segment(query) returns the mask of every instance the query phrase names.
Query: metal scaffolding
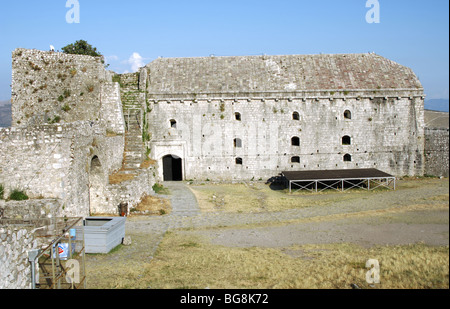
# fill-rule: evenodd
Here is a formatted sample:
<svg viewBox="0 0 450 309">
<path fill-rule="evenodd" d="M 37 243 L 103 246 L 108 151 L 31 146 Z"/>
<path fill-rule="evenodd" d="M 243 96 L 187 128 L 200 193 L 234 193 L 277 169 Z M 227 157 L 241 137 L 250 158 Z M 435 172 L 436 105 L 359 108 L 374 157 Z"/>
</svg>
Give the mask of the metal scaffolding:
<svg viewBox="0 0 450 309">
<path fill-rule="evenodd" d="M 328 189 L 339 191 L 346 191 L 355 188 L 365 189 L 369 191 L 382 187 L 395 190 L 396 188 L 396 177 L 375 169 L 352 169 L 350 170 L 327 170 L 311 171 L 283 172 L 282 174 L 289 188 L 289 193 L 305 190 L 312 192 L 321 192 Z"/>
<path fill-rule="evenodd" d="M 76 233 L 76 228 L 84 225 L 81 217 L 79 218 L 48 218 L 24 220 L 10 219 L 2 219 L 0 223 L 15 226 L 28 227 L 37 241 L 39 249 L 28 251 L 28 259 L 31 269 L 31 285 L 33 289 L 82 289 L 86 287 L 85 250 L 84 228 L 78 229 L 78 233 Z"/>
</svg>

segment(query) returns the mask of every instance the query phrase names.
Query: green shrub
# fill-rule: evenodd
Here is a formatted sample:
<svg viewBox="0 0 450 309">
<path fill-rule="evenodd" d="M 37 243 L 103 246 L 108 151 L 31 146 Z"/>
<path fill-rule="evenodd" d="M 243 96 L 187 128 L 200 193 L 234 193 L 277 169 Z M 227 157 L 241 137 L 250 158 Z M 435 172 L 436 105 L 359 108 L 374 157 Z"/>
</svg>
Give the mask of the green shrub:
<svg viewBox="0 0 450 309">
<path fill-rule="evenodd" d="M 74 43 L 66 46 L 62 48 L 62 51 L 67 54 L 71 54 L 86 55 L 97 57 L 102 55 L 96 50 L 98 49 L 94 47 L 84 40 L 79 40 Z"/>
<path fill-rule="evenodd" d="M 115 82 L 120 83 L 121 79 L 120 75 L 117 75 L 117 74 L 112 77 L 112 82 Z"/>
<path fill-rule="evenodd" d="M 16 189 L 14 189 L 11 193 L 9 198 L 10 200 L 19 201 L 28 200 L 29 198 L 23 191 Z"/>
<path fill-rule="evenodd" d="M 166 194 L 166 196 L 169 192 L 168 188 L 166 188 L 161 184 L 155 183 L 152 188 L 153 189 L 155 193 L 160 194 Z"/>
<path fill-rule="evenodd" d="M 65 112 L 67 112 L 71 110 L 70 106 L 67 104 L 65 104 L 61 109 Z"/>
<path fill-rule="evenodd" d="M 61 121 L 61 117 L 57 115 L 51 120 L 49 117 L 47 120 L 49 124 L 53 124 L 58 123 Z"/>
<path fill-rule="evenodd" d="M 0 200 L 3 200 L 4 198 L 4 188 L 2 184 L 0 184 Z"/>
</svg>

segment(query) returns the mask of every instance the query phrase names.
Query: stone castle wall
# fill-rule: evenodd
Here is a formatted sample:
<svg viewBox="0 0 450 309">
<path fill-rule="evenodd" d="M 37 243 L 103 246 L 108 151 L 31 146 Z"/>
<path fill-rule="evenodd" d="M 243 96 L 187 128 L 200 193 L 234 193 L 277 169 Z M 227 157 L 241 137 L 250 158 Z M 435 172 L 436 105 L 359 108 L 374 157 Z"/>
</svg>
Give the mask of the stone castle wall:
<svg viewBox="0 0 450 309">
<path fill-rule="evenodd" d="M 440 176 L 449 177 L 449 129 L 427 128 L 425 131 L 425 153 L 426 163 L 425 174 L 433 176 Z"/>
<path fill-rule="evenodd" d="M 262 97 L 232 98 L 224 96 L 220 99 L 215 96 L 180 99 L 150 99 L 149 127 L 152 138 L 151 145 L 151 157 L 159 162 L 159 176 L 162 177 L 162 157 L 171 154 L 182 158 L 184 179 L 248 180 L 261 178 L 265 180 L 278 175 L 281 171 L 354 168 L 376 168 L 398 176 L 409 175 L 422 175 L 424 166 L 423 149 L 424 141 L 423 98 L 419 92 L 395 92 L 391 90 L 388 97 L 369 95 L 362 93 L 337 94 L 319 97 L 316 93 L 300 97 Z M 350 136 L 351 145 L 343 145 L 342 140 L 343 136 Z M 292 146 L 292 137 L 299 137 L 300 146 Z M 234 147 L 234 138 L 240 138 L 243 147 Z M 351 162 L 344 162 L 343 158 L 345 154 L 351 154 Z M 351 119 L 345 119 L 344 113 L 348 109 L 351 113 Z M 300 163 L 292 163 L 292 157 L 299 157 Z M 236 158 L 242 158 L 242 165 L 236 165 Z M 171 128 L 171 120 L 176 120 L 176 128 Z M 298 112 L 298 120 L 293 119 L 293 112 Z M 240 120 L 236 120 L 236 113 L 240 113 Z"/>
<path fill-rule="evenodd" d="M 90 186 L 93 157 L 101 161 L 102 183 L 108 184 L 108 175 L 122 168 L 125 142 L 125 123 L 123 115 L 119 84 L 112 82 L 112 73 L 105 70 L 102 58 L 34 50 L 16 49 L 12 55 L 12 128 L 0 129 L 0 182 L 5 188 L 6 197 L 14 189 L 22 190 L 31 198 L 47 198 L 58 199 L 61 205 L 60 214 L 70 216 L 86 216 L 90 214 Z"/>
<path fill-rule="evenodd" d="M 91 198 L 95 198 L 95 203 L 92 203 L 91 211 L 96 214 L 117 215 L 118 213 L 118 206 L 123 202 L 128 203 L 128 209 L 136 207 L 146 195 L 150 195 L 154 193 L 151 188 L 156 181 L 155 176 L 156 174 L 153 166 L 148 169 L 140 170 L 134 178 L 117 184 L 104 184 L 96 187 L 94 191 L 91 191 Z"/>
<path fill-rule="evenodd" d="M 72 216 L 89 215 L 89 179 L 92 157 L 97 156 L 102 163 L 102 167 L 106 178 L 108 174 L 121 168 L 123 155 L 124 139 L 122 135 L 112 136 L 106 136 L 105 129 L 95 125 L 88 121 L 65 124 L 42 125 L 35 127 L 0 129 L 0 136 L 0 182 L 5 188 L 5 197 L 14 189 L 22 190 L 31 198 L 53 198 L 61 200 L 61 215 Z"/>
<path fill-rule="evenodd" d="M 31 227 L 19 227 L 12 225 L 0 225 L 0 289 L 31 289 L 31 268 L 28 259 L 28 251 L 33 250 L 38 248 L 38 244 L 35 238 L 35 236 Z"/>
<path fill-rule="evenodd" d="M 72 122 L 78 120 L 94 120 L 99 118 L 101 95 L 101 89 L 100 84 L 108 79 L 107 73 L 102 64 L 102 59 L 88 56 L 70 55 L 61 53 L 22 49 L 16 49 L 12 55 L 12 126 L 19 126 L 33 125 L 51 122 L 57 117 L 66 122 Z"/>
<path fill-rule="evenodd" d="M 33 199 L 32 200 L 18 201 L 10 201 L 0 200 L 0 219 L 27 220 L 37 219 L 38 218 L 61 217 L 61 213 L 62 209 L 59 199 Z"/>
<path fill-rule="evenodd" d="M 22 49 L 16 49 L 12 55 L 12 126 L 30 126 L 48 123 L 83 121 L 88 120 L 102 123 L 110 131 L 120 134 L 124 133 L 124 121 L 121 108 L 119 88 L 118 84 L 112 82 L 112 73 L 104 69 L 103 58 L 80 55 L 73 55 L 61 53 Z"/>
</svg>

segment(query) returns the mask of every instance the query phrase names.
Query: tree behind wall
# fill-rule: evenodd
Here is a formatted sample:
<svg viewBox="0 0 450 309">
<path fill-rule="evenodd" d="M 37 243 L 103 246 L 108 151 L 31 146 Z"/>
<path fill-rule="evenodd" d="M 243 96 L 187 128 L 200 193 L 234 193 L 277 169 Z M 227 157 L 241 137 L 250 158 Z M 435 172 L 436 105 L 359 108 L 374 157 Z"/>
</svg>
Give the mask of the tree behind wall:
<svg viewBox="0 0 450 309">
<path fill-rule="evenodd" d="M 96 57 L 103 56 L 96 50 L 98 49 L 94 47 L 84 40 L 79 40 L 74 43 L 66 46 L 62 48 L 62 51 L 67 54 L 72 54 L 87 55 Z"/>
</svg>

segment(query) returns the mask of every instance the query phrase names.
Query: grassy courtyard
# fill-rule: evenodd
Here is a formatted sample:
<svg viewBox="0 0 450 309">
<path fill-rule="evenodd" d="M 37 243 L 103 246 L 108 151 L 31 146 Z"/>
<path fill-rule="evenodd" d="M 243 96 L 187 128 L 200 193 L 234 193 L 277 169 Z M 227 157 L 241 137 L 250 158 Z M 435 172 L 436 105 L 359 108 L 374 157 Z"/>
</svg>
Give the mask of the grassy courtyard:
<svg viewBox="0 0 450 309">
<path fill-rule="evenodd" d="M 388 289 L 424 289 L 449 288 L 448 203 L 448 179 L 423 178 L 419 179 L 405 179 L 399 182 L 397 191 L 382 190 L 374 192 L 359 190 L 345 192 L 301 193 L 290 194 L 282 190 L 272 190 L 263 183 L 241 184 L 205 184 L 191 185 L 204 215 L 238 214 L 244 216 L 251 216 L 255 213 L 272 213 L 293 210 L 321 210 L 321 214 L 281 222 L 277 220 L 245 225 L 212 226 L 171 229 L 158 240 L 157 235 L 136 229 L 129 233 L 133 240 L 132 246 L 121 246 L 107 255 L 87 256 L 88 288 L 118 288 L 141 289 L 153 288 L 172 289 L 186 288 L 199 289 L 298 289 L 322 288 L 341 289 L 351 288 Z M 381 233 L 386 225 L 400 232 L 387 235 L 392 244 L 365 245 L 357 242 L 341 241 L 304 242 L 307 237 L 318 233 L 313 229 L 317 224 L 332 229 L 361 224 Z M 304 243 L 285 245 L 277 244 L 253 245 L 241 246 L 238 241 L 247 241 L 245 231 L 257 234 L 263 231 L 275 231 L 275 227 L 283 227 L 287 234 L 303 230 L 299 237 Z M 424 242 L 404 243 L 401 238 L 410 236 L 412 228 L 414 236 L 429 233 L 431 240 L 435 235 L 447 240 L 447 244 L 434 245 Z M 366 274 L 371 269 L 365 266 L 368 259 L 376 259 L 379 263 L 380 283 L 370 284 L 366 281 Z M 152 222 L 141 216 L 130 221 L 135 223 Z M 233 239 L 224 239 L 221 244 L 217 236 L 222 234 Z M 149 252 L 157 241 L 158 245 L 154 253 Z M 337 207 L 344 209 L 338 213 L 331 213 Z"/>
</svg>

